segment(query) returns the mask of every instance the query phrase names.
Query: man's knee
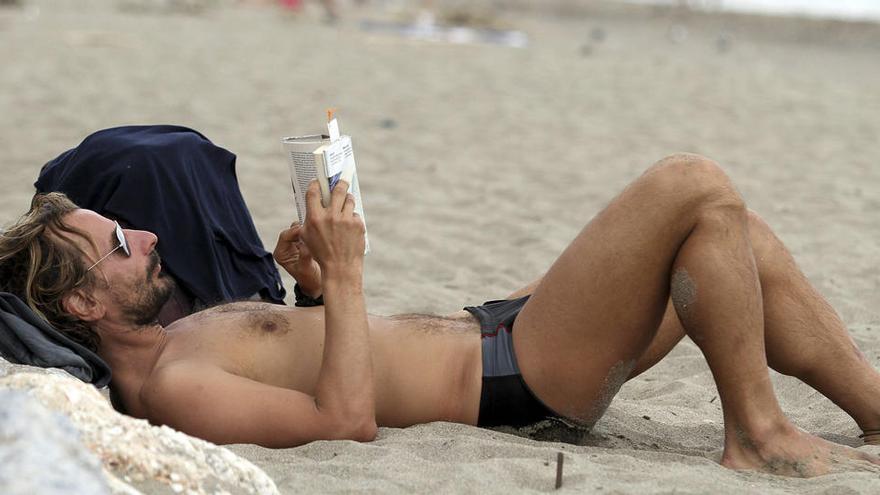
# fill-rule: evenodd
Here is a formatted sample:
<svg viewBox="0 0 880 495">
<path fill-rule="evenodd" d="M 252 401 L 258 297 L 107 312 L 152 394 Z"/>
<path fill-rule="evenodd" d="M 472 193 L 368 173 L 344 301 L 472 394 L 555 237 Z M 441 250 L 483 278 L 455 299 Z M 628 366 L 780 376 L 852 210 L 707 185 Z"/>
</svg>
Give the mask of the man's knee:
<svg viewBox="0 0 880 495">
<path fill-rule="evenodd" d="M 738 210 L 745 216 L 747 212 L 744 201 L 721 166 L 716 162 L 703 156 L 689 153 L 676 153 L 663 158 L 647 170 L 643 177 L 650 182 L 652 188 L 659 194 L 670 195 L 682 201 L 690 211 L 720 208 Z"/>
</svg>

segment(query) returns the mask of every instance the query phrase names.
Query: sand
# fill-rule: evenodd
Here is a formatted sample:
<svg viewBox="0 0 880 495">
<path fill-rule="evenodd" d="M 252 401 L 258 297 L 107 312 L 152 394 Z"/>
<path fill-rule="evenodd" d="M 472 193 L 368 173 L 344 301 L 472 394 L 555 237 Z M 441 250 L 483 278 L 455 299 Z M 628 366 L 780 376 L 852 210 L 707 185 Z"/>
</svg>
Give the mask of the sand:
<svg viewBox="0 0 880 495">
<path fill-rule="evenodd" d="M 430 43 L 360 32 L 356 21 L 363 17 L 391 18 L 394 13 L 374 7 L 352 12 L 337 26 L 322 24 L 317 6 L 297 17 L 261 4 L 206 1 L 196 14 L 165 9 L 161 1 L 124 2 L 155 7 L 121 10 L 107 0 L 25 2 L 24 9 L 0 9 L 0 174 L 0 218 L 7 222 L 25 210 L 39 166 L 99 128 L 132 123 L 175 123 L 193 127 L 238 155 L 238 177 L 261 237 L 269 247 L 294 216 L 280 136 L 316 131 L 327 106 L 339 107 L 343 130 L 354 135 L 372 249 L 366 263 L 366 295 L 371 313 L 448 313 L 475 302 L 502 297 L 540 275 L 586 222 L 626 184 L 657 159 L 676 150 L 706 154 L 723 165 L 747 201 L 777 231 L 809 278 L 837 309 L 871 362 L 880 366 L 880 152 L 876 149 L 880 128 L 880 35 L 876 26 L 601 6 L 586 8 L 575 2 L 552 1 L 539 9 L 521 2 L 489 18 L 494 24 L 522 30 L 531 37 L 528 48 Z M 556 452 L 566 452 L 563 491 L 606 493 L 878 493 L 880 482 L 876 472 L 840 473 L 806 481 L 726 470 L 717 464 L 721 449 L 721 409 L 710 374 L 697 348 L 686 340 L 660 365 L 625 385 L 593 432 L 586 437 L 548 425 L 533 433 L 539 438 L 567 439 L 571 444 L 445 423 L 382 430 L 376 443 L 317 442 L 301 448 L 275 451 L 236 445 L 232 449 L 266 471 L 283 493 L 353 491 L 499 493 L 554 490 Z M 773 375 L 782 406 L 799 427 L 842 444 L 859 446 L 855 423 L 822 396 L 794 379 Z"/>
</svg>

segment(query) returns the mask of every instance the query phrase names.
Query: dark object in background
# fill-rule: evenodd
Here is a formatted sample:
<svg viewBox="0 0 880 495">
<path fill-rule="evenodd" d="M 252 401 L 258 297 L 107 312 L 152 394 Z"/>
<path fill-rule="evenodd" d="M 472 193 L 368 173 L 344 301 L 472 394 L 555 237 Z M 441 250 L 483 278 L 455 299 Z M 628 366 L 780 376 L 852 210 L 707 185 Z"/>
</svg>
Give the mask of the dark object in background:
<svg viewBox="0 0 880 495">
<path fill-rule="evenodd" d="M 730 34 L 726 33 L 719 33 L 716 38 L 716 48 L 719 53 L 725 53 L 731 50 L 733 42 L 733 38 Z"/>
<path fill-rule="evenodd" d="M 253 298 L 256 294 L 260 299 L 283 304 L 285 292 L 271 254 L 264 249 L 238 186 L 234 154 L 215 145 L 197 131 L 180 126 L 158 125 L 117 127 L 92 133 L 78 146 L 61 154 L 44 166 L 35 184 L 38 193 L 62 191 L 76 204 L 118 221 L 125 227 L 150 231 L 160 237 L 157 249 L 162 258 L 163 270 L 175 277 L 179 288 L 164 309 L 159 322 L 166 324 L 203 307 L 223 302 Z"/>
<path fill-rule="evenodd" d="M 397 127 L 397 121 L 391 118 L 384 118 L 379 121 L 379 126 L 384 129 L 393 129 Z"/>
</svg>

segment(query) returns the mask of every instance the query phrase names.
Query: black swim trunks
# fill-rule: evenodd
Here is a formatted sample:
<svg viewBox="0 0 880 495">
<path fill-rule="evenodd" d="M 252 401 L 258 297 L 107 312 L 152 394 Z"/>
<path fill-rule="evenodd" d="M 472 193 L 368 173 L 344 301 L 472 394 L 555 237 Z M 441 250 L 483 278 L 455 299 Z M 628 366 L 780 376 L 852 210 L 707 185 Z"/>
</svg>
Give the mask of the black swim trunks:
<svg viewBox="0 0 880 495">
<path fill-rule="evenodd" d="M 530 390 L 522 377 L 513 348 L 512 330 L 515 319 L 529 297 L 525 296 L 518 299 L 489 301 L 480 306 L 463 308 L 478 318 L 481 324 L 481 336 L 483 369 L 482 386 L 479 410 L 478 426 L 485 427 L 505 425 L 519 427 L 537 422 L 548 417 L 559 416 L 542 403 Z"/>
</svg>

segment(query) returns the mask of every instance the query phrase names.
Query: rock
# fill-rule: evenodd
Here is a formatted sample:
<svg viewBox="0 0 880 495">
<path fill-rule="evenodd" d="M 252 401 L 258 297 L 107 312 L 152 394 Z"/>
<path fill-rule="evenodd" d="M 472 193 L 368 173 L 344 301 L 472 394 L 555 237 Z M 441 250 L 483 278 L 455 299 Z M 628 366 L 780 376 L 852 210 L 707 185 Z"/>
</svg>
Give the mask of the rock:
<svg viewBox="0 0 880 495">
<path fill-rule="evenodd" d="M 160 485 L 166 493 L 175 493 L 175 487 L 182 493 L 206 494 L 211 493 L 278 494 L 273 480 L 260 469 L 226 449 L 166 427 L 151 426 L 148 422 L 117 413 L 95 388 L 60 370 L 9 364 L 0 360 L 0 390 L 9 389 L 28 391 L 30 396 L 45 407 L 64 416 L 79 434 L 81 444 L 95 456 L 103 466 L 106 479 L 112 493 L 138 494 L 138 486 L 152 489 Z M 38 449 L 27 453 L 34 459 L 41 453 Z M 33 469 L 45 470 L 46 463 L 40 462 Z M 65 493 L 93 493 L 87 490 L 73 490 Z"/>
<path fill-rule="evenodd" d="M 99 459 L 82 445 L 77 431 L 69 419 L 60 414 L 52 412 L 22 390 L 0 390 L 0 482 L 4 495 L 31 495 L 37 493 L 47 495 L 67 495 L 72 493 L 109 494 L 110 488 L 102 473 L 102 467 Z"/>
</svg>

